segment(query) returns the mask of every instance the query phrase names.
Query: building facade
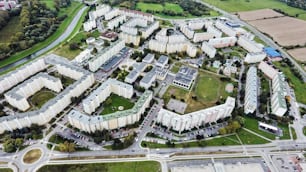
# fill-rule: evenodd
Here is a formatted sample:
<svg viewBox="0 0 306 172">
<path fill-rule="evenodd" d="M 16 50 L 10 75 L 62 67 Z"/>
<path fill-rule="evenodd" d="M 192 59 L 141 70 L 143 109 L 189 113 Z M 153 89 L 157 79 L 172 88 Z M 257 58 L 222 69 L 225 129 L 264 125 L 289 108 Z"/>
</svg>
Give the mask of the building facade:
<svg viewBox="0 0 306 172">
<path fill-rule="evenodd" d="M 258 86 L 257 69 L 255 66 L 251 66 L 248 71 L 247 73 L 246 82 L 245 93 L 244 110 L 244 114 L 253 113 L 256 111 L 258 103 L 257 101 L 258 99 Z"/>
</svg>

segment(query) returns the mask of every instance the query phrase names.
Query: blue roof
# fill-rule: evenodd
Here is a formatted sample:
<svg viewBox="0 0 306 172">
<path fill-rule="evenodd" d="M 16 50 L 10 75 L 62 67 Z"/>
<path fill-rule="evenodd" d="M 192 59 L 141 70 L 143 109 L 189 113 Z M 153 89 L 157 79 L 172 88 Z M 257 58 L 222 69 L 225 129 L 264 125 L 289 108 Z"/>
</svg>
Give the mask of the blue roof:
<svg viewBox="0 0 306 172">
<path fill-rule="evenodd" d="M 273 58 L 274 57 L 281 57 L 281 54 L 275 49 L 271 47 L 266 47 L 265 46 L 264 51 L 268 56 Z"/>
</svg>

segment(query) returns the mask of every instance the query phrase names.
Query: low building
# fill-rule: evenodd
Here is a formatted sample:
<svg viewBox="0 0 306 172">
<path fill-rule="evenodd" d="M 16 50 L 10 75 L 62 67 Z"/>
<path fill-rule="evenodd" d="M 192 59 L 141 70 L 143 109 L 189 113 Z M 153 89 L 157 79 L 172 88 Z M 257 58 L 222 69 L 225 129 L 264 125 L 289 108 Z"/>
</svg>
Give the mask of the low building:
<svg viewBox="0 0 306 172">
<path fill-rule="evenodd" d="M 173 81 L 173 85 L 186 89 L 190 89 L 194 81 L 195 80 L 198 73 L 197 70 L 190 67 L 185 66 L 181 66 L 175 77 Z"/>
<path fill-rule="evenodd" d="M 148 53 L 144 58 L 142 61 L 146 63 L 152 63 L 154 61 L 155 55 L 150 53 Z"/>
<path fill-rule="evenodd" d="M 261 61 L 258 66 L 258 70 L 259 68 L 269 79 L 273 79 L 278 73 L 278 71 L 270 65 L 263 61 Z"/>
<path fill-rule="evenodd" d="M 247 54 L 244 60 L 246 63 L 256 63 L 260 62 L 266 58 L 266 53 L 264 52 L 259 52 L 255 53 L 247 53 Z"/>
<path fill-rule="evenodd" d="M 162 54 L 156 62 L 156 66 L 163 68 L 168 64 L 169 58 L 168 56 L 163 55 Z"/>
<path fill-rule="evenodd" d="M 140 86 L 146 89 L 149 89 L 152 85 L 154 81 L 155 83 L 156 77 L 155 69 L 153 68 L 150 72 L 146 73 L 142 79 L 141 78 L 139 85 L 140 83 Z"/>
<path fill-rule="evenodd" d="M 275 60 L 280 60 L 282 57 L 282 55 L 275 49 L 271 47 L 266 47 L 263 49 L 264 51 L 270 59 Z"/>
</svg>

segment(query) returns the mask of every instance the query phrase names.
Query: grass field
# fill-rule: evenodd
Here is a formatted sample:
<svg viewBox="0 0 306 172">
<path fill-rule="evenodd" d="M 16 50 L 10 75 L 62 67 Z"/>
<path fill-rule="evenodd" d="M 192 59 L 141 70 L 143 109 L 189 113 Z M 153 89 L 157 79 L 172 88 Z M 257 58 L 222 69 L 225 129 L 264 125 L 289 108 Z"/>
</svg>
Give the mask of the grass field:
<svg viewBox="0 0 306 172">
<path fill-rule="evenodd" d="M 55 97 L 56 96 L 53 92 L 46 90 L 42 90 L 34 94 L 31 98 L 31 100 L 32 104 L 38 108 L 40 108 L 47 102 L 51 99 Z"/>
<path fill-rule="evenodd" d="M 25 163 L 30 164 L 31 164 L 35 162 L 40 158 L 42 154 L 41 150 L 37 149 L 32 149 L 34 150 L 31 150 L 24 155 L 23 160 Z"/>
<path fill-rule="evenodd" d="M 69 7 L 61 9 L 59 13 L 59 16 L 66 14 L 67 14 L 68 17 L 63 21 L 56 32 L 44 41 L 36 44 L 32 47 L 31 48 L 17 53 L 9 58 L 5 59 L 6 60 L 1 60 L 0 65 L 0 67 L 2 67 L 19 60 L 20 59 L 29 55 L 39 50 L 48 45 L 59 37 L 66 29 L 73 19 L 74 17 L 77 13 L 83 6 L 81 3 L 73 1 Z"/>
<path fill-rule="evenodd" d="M 55 4 L 54 0 L 39 0 L 45 3 L 47 7 L 53 10 L 55 9 Z"/>
<path fill-rule="evenodd" d="M 164 18 L 171 18 L 175 19 L 184 18 L 189 18 L 196 17 L 187 12 L 187 16 L 172 16 L 166 15 L 162 13 L 163 10 L 172 11 L 178 13 L 184 13 L 184 11 L 180 6 L 180 5 L 173 3 L 165 3 L 164 5 L 155 3 L 151 3 L 139 2 L 136 5 L 136 9 L 141 11 L 143 12 L 147 12 L 147 10 L 149 10 L 154 11 L 159 13 L 155 13 L 154 15 Z M 211 10 L 209 16 L 219 16 L 219 13 L 215 11 Z"/>
<path fill-rule="evenodd" d="M 55 50 L 53 53 L 66 58 L 70 60 L 74 59 L 81 51 L 81 49 L 73 50 L 72 51 L 69 47 L 69 44 L 65 44 Z"/>
<path fill-rule="evenodd" d="M 123 106 L 125 111 L 126 110 L 133 108 L 134 104 L 134 103 L 129 100 L 129 99 L 119 96 L 115 94 L 111 94 L 105 101 L 103 105 L 103 109 L 101 113 L 101 115 L 103 115 L 113 113 L 119 110 L 118 108 L 121 106 Z M 104 104 L 108 102 L 110 102 L 109 106 Z"/>
<path fill-rule="evenodd" d="M 0 172 L 13 172 L 13 170 L 9 168 L 0 168 Z"/>
<path fill-rule="evenodd" d="M 245 125 L 244 127 L 265 137 L 272 140 L 276 140 L 275 139 L 276 136 L 273 134 L 263 131 L 259 129 L 258 128 L 258 121 L 255 119 L 254 119 L 246 116 L 244 117 L 245 121 Z M 283 130 L 283 136 L 279 138 L 281 139 L 290 139 L 289 129 L 288 125 L 282 125 L 280 124 L 277 126 Z"/>
<path fill-rule="evenodd" d="M 288 78 L 290 85 L 290 86 L 294 88 L 295 94 L 297 101 L 301 103 L 306 104 L 306 93 L 305 95 L 306 89 L 306 83 L 305 83 L 298 78 L 292 73 L 290 67 L 288 66 L 284 67 L 278 62 L 274 62 L 276 63 L 272 63 L 285 74 L 286 78 Z"/>
<path fill-rule="evenodd" d="M 227 93 L 226 94 L 225 87 L 228 82 L 223 81 L 222 82 L 218 76 L 201 71 L 200 71 L 196 82 L 192 90 L 187 90 L 173 86 L 170 86 L 164 95 L 163 98 L 166 104 L 167 104 L 171 97 L 171 95 L 174 95 L 177 100 L 184 100 L 188 105 L 186 110 L 186 114 L 187 113 L 199 110 L 205 108 L 209 107 L 214 106 L 217 101 L 221 100 L 221 97 L 224 101 L 227 97 L 232 95 Z M 192 99 L 193 95 L 197 97 L 197 99 Z M 178 69 L 172 69 L 176 71 Z"/>
<path fill-rule="evenodd" d="M 82 164 L 62 165 L 50 165 L 44 166 L 37 171 L 40 172 L 55 172 L 53 171 L 60 172 L 74 172 L 78 171 L 97 172 L 103 171 L 104 172 L 157 172 L 161 171 L 161 167 L 159 162 L 151 161 L 144 161 L 142 162 L 130 162 L 110 163 L 90 164 Z"/>
<path fill-rule="evenodd" d="M 222 9 L 229 12 L 249 11 L 254 10 L 267 8 L 271 8 L 280 9 L 285 12 L 289 14 L 294 16 L 297 14 L 303 14 L 298 17 L 301 19 L 306 20 L 306 16 L 305 14 L 306 12 L 304 10 L 288 6 L 286 5 L 288 4 L 283 3 L 278 0 L 229 0 L 225 0 L 227 1 L 221 0 L 203 0 L 203 1 Z"/>
<path fill-rule="evenodd" d="M 240 139 L 243 145 L 244 144 L 246 145 L 251 144 L 265 144 L 270 142 L 262 138 L 250 133 L 250 132 L 247 131 L 242 129 L 243 130 L 240 130 L 237 134 L 237 135 Z"/>
<path fill-rule="evenodd" d="M 11 18 L 7 25 L 3 28 L 0 31 L 0 44 L 5 43 L 9 43 L 11 39 L 12 36 L 17 32 L 22 31 L 22 26 L 20 24 L 19 20 L 19 16 L 14 16 L 16 17 Z"/>
</svg>

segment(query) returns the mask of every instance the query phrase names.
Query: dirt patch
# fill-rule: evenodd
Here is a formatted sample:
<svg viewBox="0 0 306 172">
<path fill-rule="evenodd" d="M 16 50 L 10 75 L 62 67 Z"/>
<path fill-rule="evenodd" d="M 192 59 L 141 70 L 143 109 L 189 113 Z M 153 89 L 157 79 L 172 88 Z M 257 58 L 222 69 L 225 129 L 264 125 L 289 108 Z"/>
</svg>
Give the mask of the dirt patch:
<svg viewBox="0 0 306 172">
<path fill-rule="evenodd" d="M 261 20 L 251 21 L 249 23 L 257 28 L 258 30 L 271 36 L 279 45 L 283 46 L 287 46 L 304 45 L 306 42 L 306 21 L 301 20 L 290 17 L 282 17 L 278 18 L 274 18 Z"/>
<path fill-rule="evenodd" d="M 297 60 L 302 62 L 306 62 L 306 48 L 298 48 L 296 49 L 288 50 L 288 53 L 292 56 Z"/>
<path fill-rule="evenodd" d="M 24 162 L 28 164 L 31 164 L 37 161 L 41 157 L 42 153 L 43 152 L 39 149 L 34 149 L 29 151 L 24 155 L 23 160 Z"/>
<path fill-rule="evenodd" d="M 271 9 L 260 9 L 262 10 L 249 11 L 243 12 L 239 12 L 238 14 L 241 19 L 246 21 L 250 21 L 264 19 L 280 17 L 284 16 L 284 15 L 275 11 Z"/>
</svg>

